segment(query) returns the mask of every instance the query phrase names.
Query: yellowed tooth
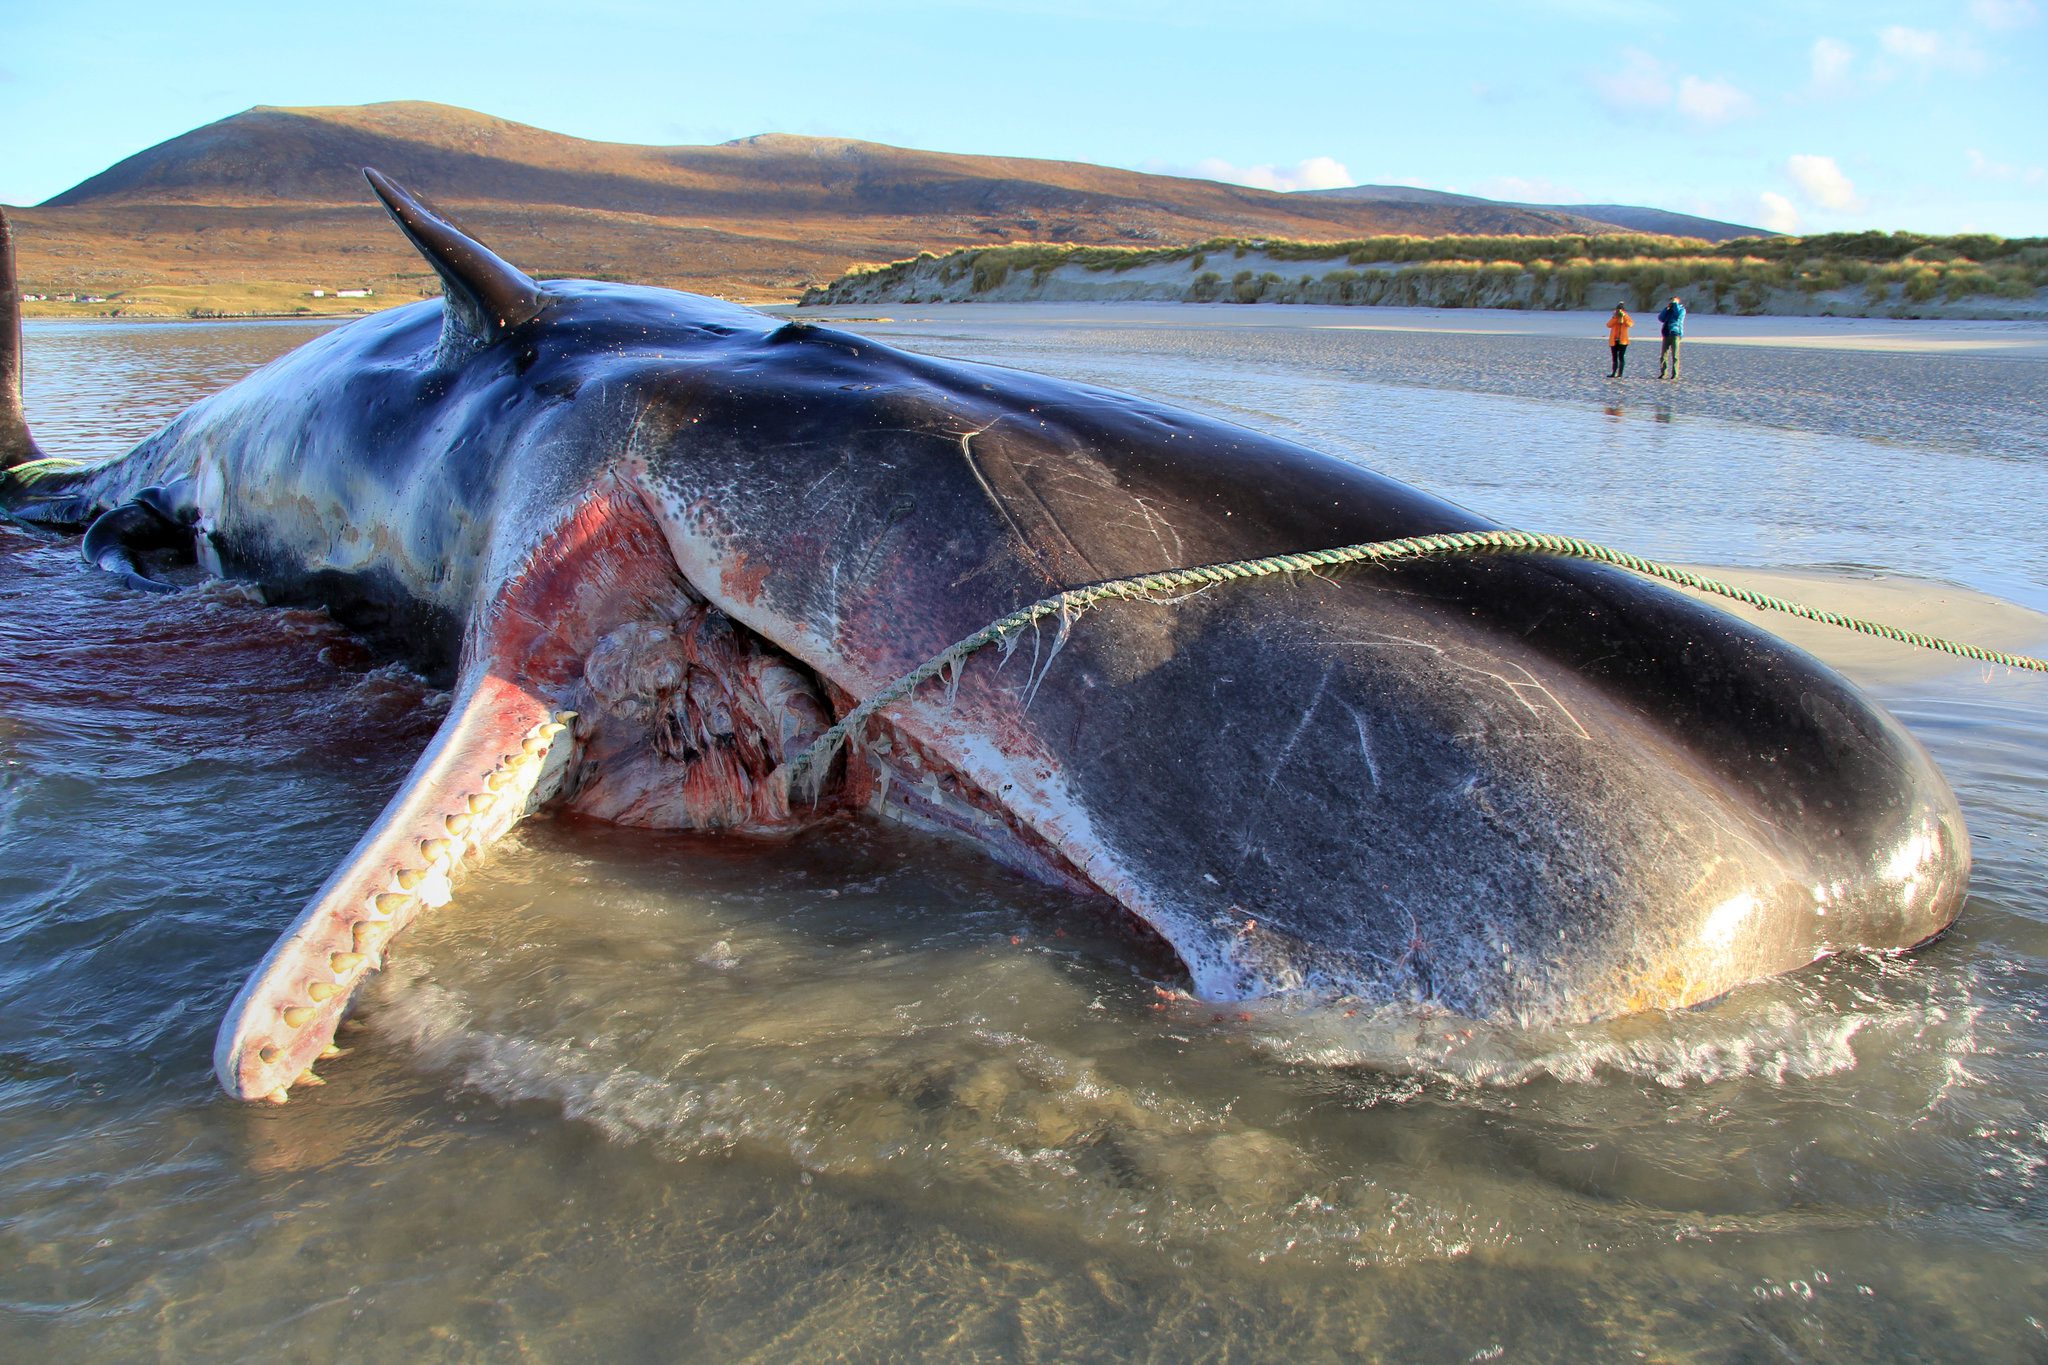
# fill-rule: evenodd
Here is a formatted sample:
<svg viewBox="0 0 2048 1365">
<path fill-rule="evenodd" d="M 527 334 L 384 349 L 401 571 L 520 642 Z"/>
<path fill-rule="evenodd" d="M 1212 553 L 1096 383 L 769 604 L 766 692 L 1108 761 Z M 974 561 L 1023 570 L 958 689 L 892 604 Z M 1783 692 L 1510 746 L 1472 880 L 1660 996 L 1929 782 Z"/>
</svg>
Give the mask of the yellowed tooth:
<svg viewBox="0 0 2048 1365">
<path fill-rule="evenodd" d="M 544 740 L 551 740 L 565 730 L 567 726 L 559 721 L 550 721 L 539 727 L 538 735 Z"/>
<path fill-rule="evenodd" d="M 312 1069 L 308 1068 L 297 1079 L 294 1084 L 312 1087 L 324 1086 L 327 1082 L 315 1073 Z"/>
<path fill-rule="evenodd" d="M 334 996 L 340 988 L 336 984 L 328 982 L 316 982 L 308 987 L 308 996 L 317 1003 L 322 1003 Z"/>
<path fill-rule="evenodd" d="M 393 877 L 394 889 L 403 892 L 410 892 L 426 877 L 425 869 L 400 869 Z"/>
<path fill-rule="evenodd" d="M 422 841 L 419 846 L 422 856 L 431 864 L 442 860 L 451 854 L 453 846 L 449 839 L 441 838 L 431 838 Z"/>
<path fill-rule="evenodd" d="M 554 713 L 553 722 L 559 725 L 565 727 L 572 721 L 578 717 L 579 713 L 573 710 L 565 710 Z"/>
<path fill-rule="evenodd" d="M 294 1006 L 285 1008 L 282 1012 L 282 1018 L 287 1026 L 295 1029 L 303 1027 L 315 1017 L 317 1012 L 312 1006 Z"/>
<path fill-rule="evenodd" d="M 444 820 L 444 826 L 449 835 L 459 837 L 465 834 L 470 827 L 471 821 L 469 815 L 462 813 L 447 815 Z"/>
<path fill-rule="evenodd" d="M 386 892 L 373 896 L 373 905 L 380 914 L 388 916 L 397 914 L 409 908 L 413 903 L 413 896 L 399 893 Z"/>
<path fill-rule="evenodd" d="M 359 952 L 334 952 L 329 959 L 330 968 L 337 976 L 346 975 L 362 964 L 366 956 Z"/>
<path fill-rule="evenodd" d="M 274 1064 L 282 1055 L 281 1049 L 274 1045 L 263 1045 L 257 1051 L 258 1061 L 266 1065 Z"/>
<path fill-rule="evenodd" d="M 339 1058 L 347 1055 L 347 1050 L 334 1043 L 328 1043 L 318 1055 L 322 1060 Z"/>
<path fill-rule="evenodd" d="M 489 812 L 496 805 L 496 797 L 489 792 L 482 792 L 471 796 L 468 800 L 468 810 L 473 815 L 481 815 Z"/>
<path fill-rule="evenodd" d="M 493 793 L 497 792 L 514 779 L 514 774 L 507 768 L 502 767 L 487 775 L 484 780 L 486 788 Z"/>
<path fill-rule="evenodd" d="M 266 1102 L 281 1106 L 288 1102 L 288 1090 L 284 1087 L 278 1087 L 265 1096 Z"/>
<path fill-rule="evenodd" d="M 545 753 L 550 746 L 546 738 L 536 735 L 526 739 L 522 746 L 522 753 L 529 758 L 536 758 Z"/>
<path fill-rule="evenodd" d="M 352 930 L 353 946 L 356 953 L 367 955 L 374 953 L 377 944 L 382 935 L 382 925 L 373 921 L 363 921 L 354 925 Z"/>
</svg>

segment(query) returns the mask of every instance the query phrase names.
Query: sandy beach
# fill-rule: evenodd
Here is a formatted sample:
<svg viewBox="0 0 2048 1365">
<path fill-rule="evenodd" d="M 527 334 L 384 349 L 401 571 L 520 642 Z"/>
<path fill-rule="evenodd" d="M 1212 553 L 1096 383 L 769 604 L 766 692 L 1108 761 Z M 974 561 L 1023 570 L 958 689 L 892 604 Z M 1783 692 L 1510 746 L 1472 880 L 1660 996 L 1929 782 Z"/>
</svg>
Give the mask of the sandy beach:
<svg viewBox="0 0 2048 1365">
<path fill-rule="evenodd" d="M 1125 327 L 1283 327 L 1321 330 L 1565 338 L 1604 338 L 1608 311 L 1546 312 L 1504 310 L 1252 304 L 1100 303 L 1017 303 L 768 308 L 764 311 L 822 321 L 911 323 L 927 319 L 1006 320 L 1017 323 L 1084 326 L 1110 321 Z M 1689 318 L 1686 345 L 1778 347 L 1872 352 L 1975 355 L 2048 360 L 2048 321 L 1923 320 L 1745 316 L 1693 313 Z M 1636 343 L 1656 341 L 1655 311 L 1637 314 Z"/>
</svg>

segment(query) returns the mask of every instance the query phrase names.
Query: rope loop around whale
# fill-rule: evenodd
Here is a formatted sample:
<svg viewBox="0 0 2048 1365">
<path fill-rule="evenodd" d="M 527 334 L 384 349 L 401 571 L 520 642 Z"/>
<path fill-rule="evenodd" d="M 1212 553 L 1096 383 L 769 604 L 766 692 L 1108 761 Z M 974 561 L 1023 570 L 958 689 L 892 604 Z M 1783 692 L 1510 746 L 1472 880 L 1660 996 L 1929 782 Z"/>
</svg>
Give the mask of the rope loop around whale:
<svg viewBox="0 0 2048 1365">
<path fill-rule="evenodd" d="M 1513 530 L 1433 534 L 1148 573 L 1069 589 L 1027 605 L 960 640 L 863 701 L 782 767 L 785 790 L 795 793 L 813 768 L 821 765 L 872 716 L 990 644 L 994 644 L 1050 615 L 1068 619 L 1099 602 L 1195 589 L 1231 581 L 1365 563 L 1386 563 L 1452 555 L 1527 552 L 1602 563 L 1753 606 L 1912 646 L 2012 668 L 2048 673 L 2048 660 L 1985 648 L 1821 609 L 1738 586 L 1578 538 Z"/>
</svg>

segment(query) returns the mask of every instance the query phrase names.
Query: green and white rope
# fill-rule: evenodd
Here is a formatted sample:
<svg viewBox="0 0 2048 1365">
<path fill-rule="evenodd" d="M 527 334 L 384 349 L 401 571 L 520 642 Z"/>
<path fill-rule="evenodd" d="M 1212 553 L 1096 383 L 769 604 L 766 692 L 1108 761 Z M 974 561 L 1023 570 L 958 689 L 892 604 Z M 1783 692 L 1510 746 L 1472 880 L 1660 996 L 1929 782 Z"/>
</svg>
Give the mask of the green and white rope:
<svg viewBox="0 0 2048 1365">
<path fill-rule="evenodd" d="M 1386 563 L 1451 555 L 1526 552 L 1599 562 L 1748 604 L 1876 637 L 1986 663 L 2048 673 L 2048 660 L 1995 650 L 1907 630 L 1786 600 L 1577 538 L 1509 530 L 1435 534 L 1150 573 L 1065 590 L 1021 608 L 962 639 L 866 699 L 787 764 L 784 772 L 791 791 L 876 713 L 980 650 L 1054 614 L 1068 619 L 1098 602 L 1193 589 L 1243 579 L 1366 563 Z"/>
</svg>

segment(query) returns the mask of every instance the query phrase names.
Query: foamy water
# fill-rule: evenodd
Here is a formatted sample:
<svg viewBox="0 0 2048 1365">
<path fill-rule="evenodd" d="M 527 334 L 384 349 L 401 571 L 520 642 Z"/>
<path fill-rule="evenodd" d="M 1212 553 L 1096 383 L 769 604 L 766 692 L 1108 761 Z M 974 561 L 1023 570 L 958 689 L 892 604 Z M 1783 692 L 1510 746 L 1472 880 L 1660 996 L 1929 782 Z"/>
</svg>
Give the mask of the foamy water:
<svg viewBox="0 0 2048 1365">
<path fill-rule="evenodd" d="M 1872 685 L 1934 753 L 1960 794 L 1977 849 L 1973 894 L 1955 933 L 1912 958 L 1842 958 L 1687 1012 L 1530 1034 L 1403 1012 L 1200 1004 L 1075 902 L 932 839 L 850 821 L 785 842 L 734 842 L 538 820 L 399 945 L 322 1087 L 275 1111 L 225 1101 L 207 1073 L 213 1027 L 244 973 L 372 817 L 432 731 L 446 699 L 368 655 L 318 615 L 261 609 L 228 590 L 147 599 L 77 569 L 73 544 L 0 525 L 0 1338 L 22 1356 L 804 1359 L 830 1356 L 1515 1359 L 2038 1358 L 2048 1350 L 2048 1100 L 2048 681 L 1968 665 L 1881 674 Z M 1643 408 L 1561 378 L 1555 398 L 1417 387 L 1415 351 L 1299 329 L 1123 328 L 954 319 L 876 327 L 900 342 L 1151 390 L 1358 457 L 1507 520 L 1704 563 L 1911 573 L 2044 606 L 2042 455 L 1983 444 L 1981 419 L 1936 442 L 1943 409 L 2038 404 L 2034 371 L 1934 355 L 1915 428 L 1880 443 L 1834 430 L 1811 393 L 1758 398 L 1777 426 L 1680 391 Z M 54 445 L 80 452 L 143 434 L 181 404 L 309 334 L 304 326 L 30 327 L 30 407 Z M 1878 383 L 1867 355 L 1825 352 L 1801 380 L 1853 394 Z M 1542 371 L 1542 350 L 1509 354 L 1516 375 Z"/>
</svg>

